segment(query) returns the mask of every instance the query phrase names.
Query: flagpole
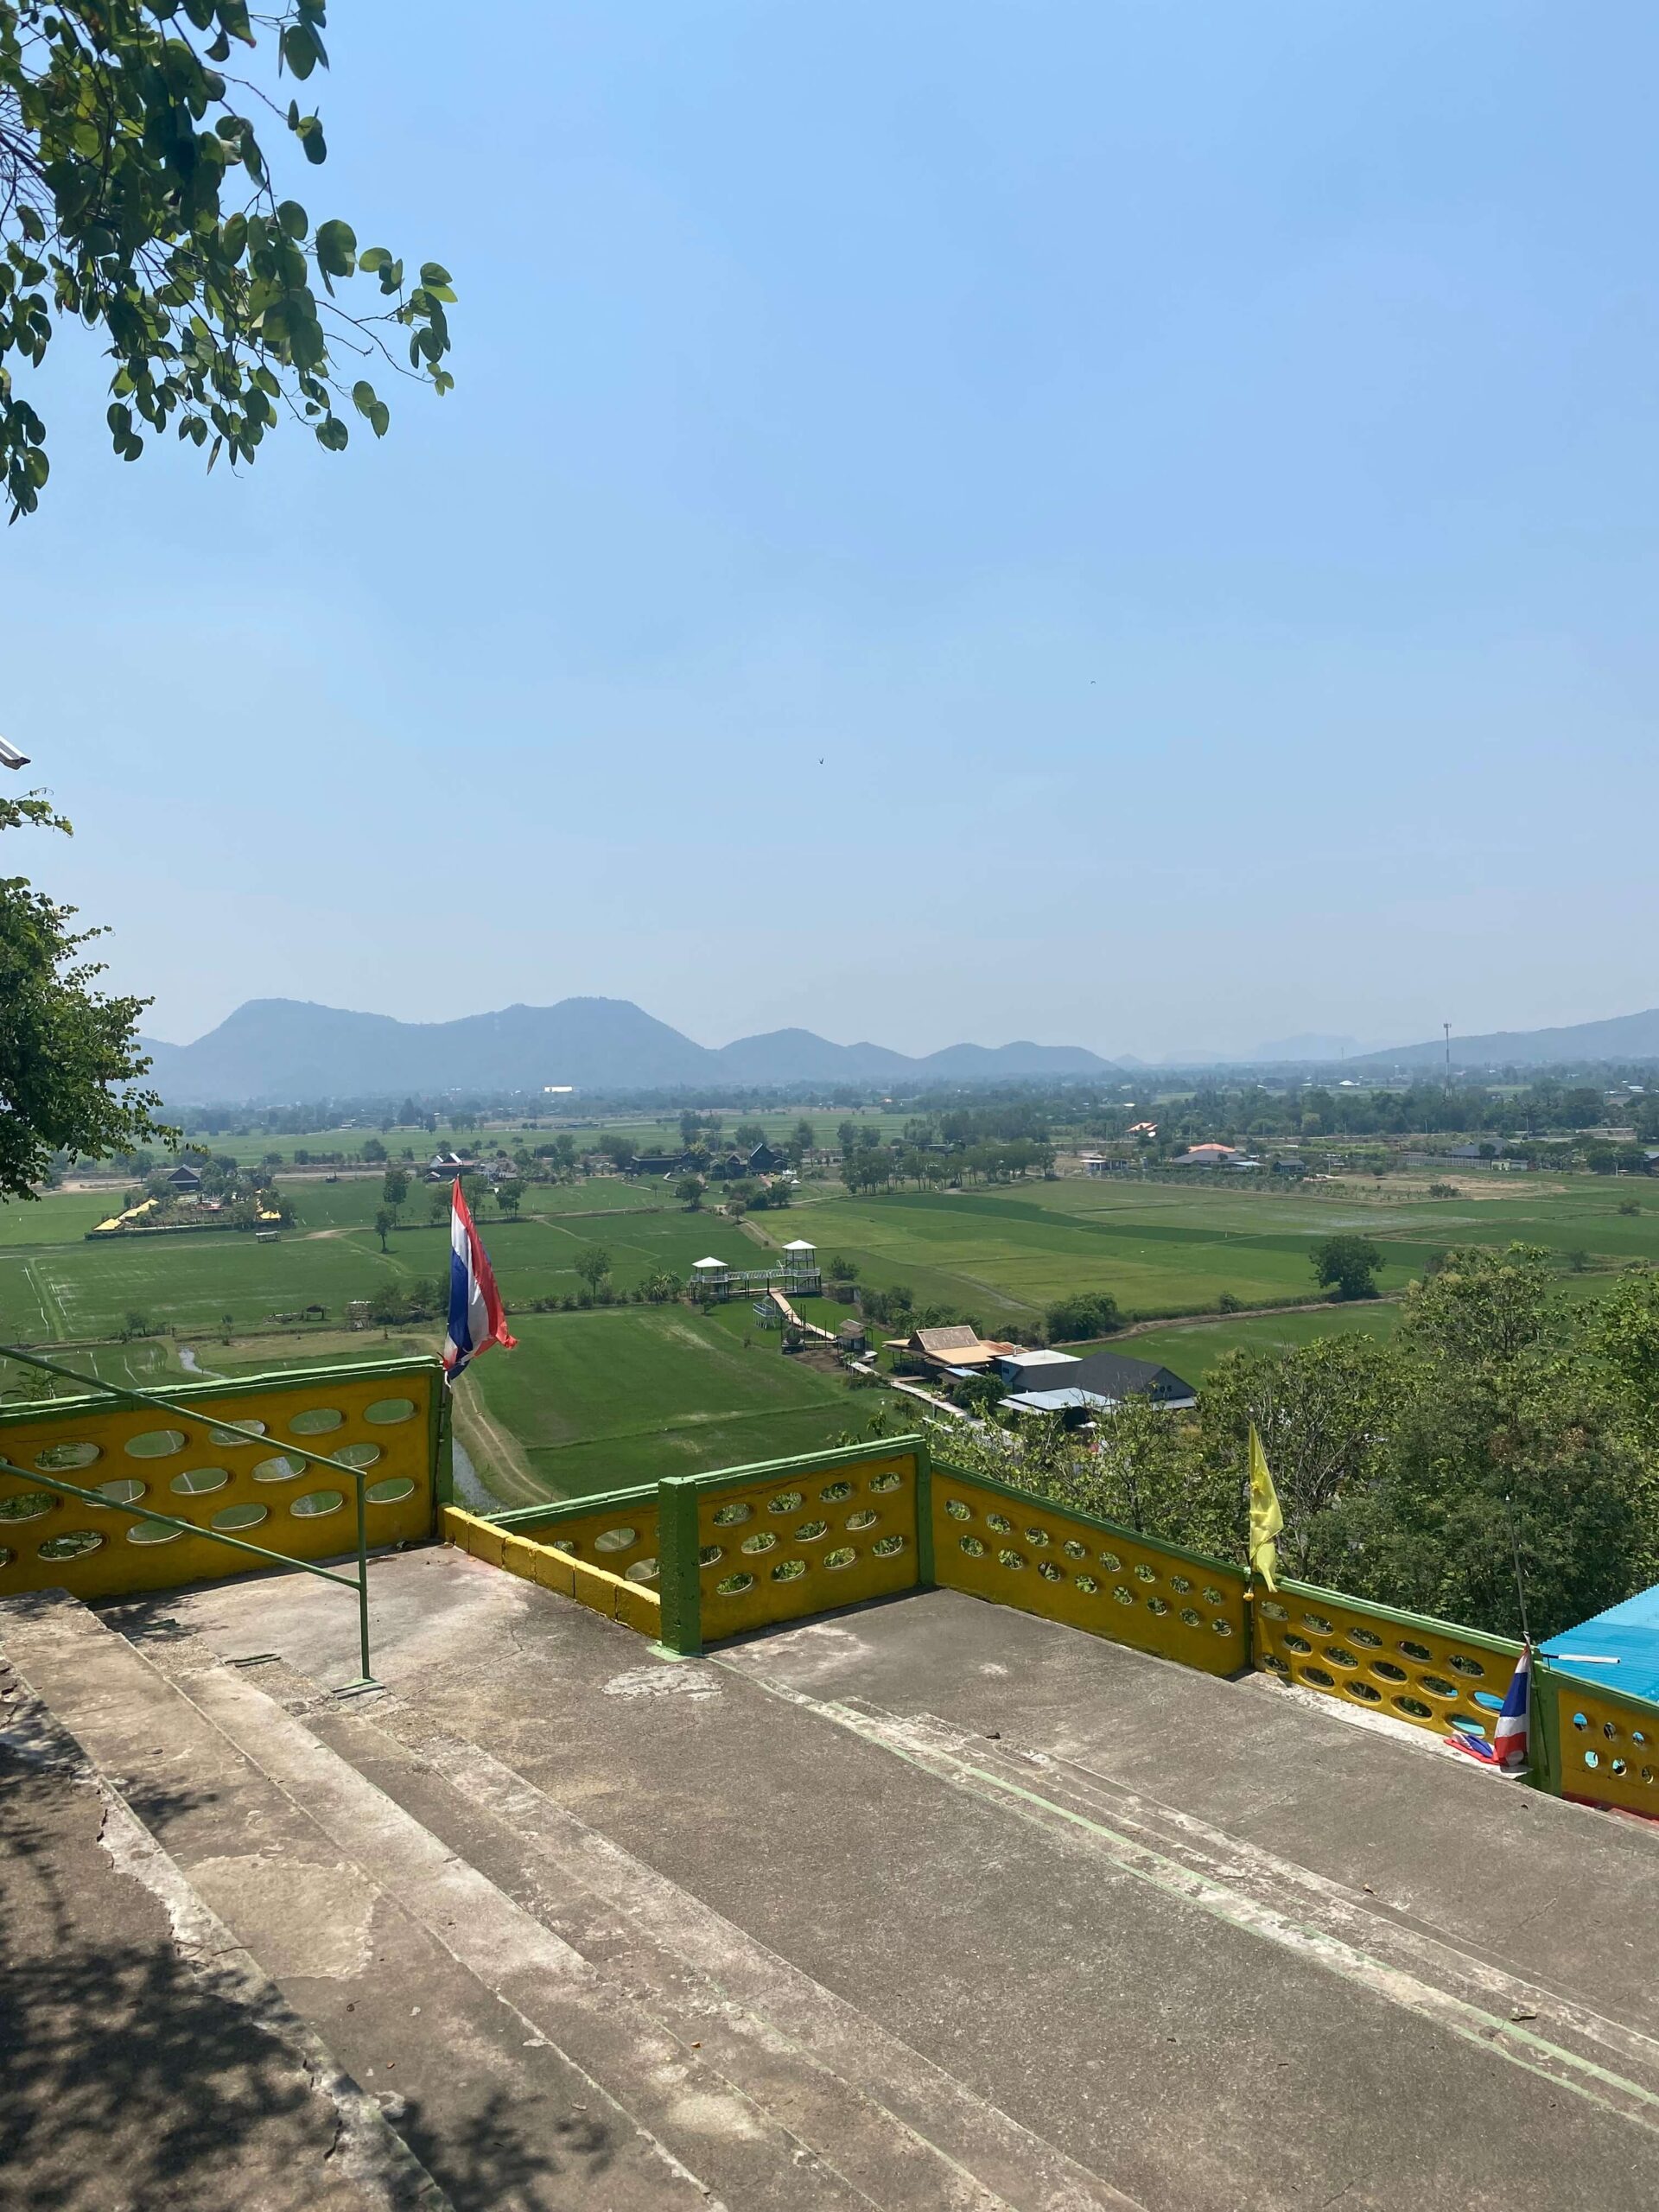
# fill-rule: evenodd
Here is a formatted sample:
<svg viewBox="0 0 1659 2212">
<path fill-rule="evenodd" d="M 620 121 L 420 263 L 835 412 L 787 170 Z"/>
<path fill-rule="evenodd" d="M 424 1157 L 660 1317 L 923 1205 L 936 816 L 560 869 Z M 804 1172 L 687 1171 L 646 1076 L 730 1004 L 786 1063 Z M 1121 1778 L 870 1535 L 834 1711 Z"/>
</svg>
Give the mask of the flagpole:
<svg viewBox="0 0 1659 2212">
<path fill-rule="evenodd" d="M 1504 1502 L 1511 1542 L 1513 1561 L 1519 1603 L 1523 1643 L 1530 1650 L 1531 1642 L 1518 1535 L 1510 1493 L 1506 1493 Z"/>
</svg>

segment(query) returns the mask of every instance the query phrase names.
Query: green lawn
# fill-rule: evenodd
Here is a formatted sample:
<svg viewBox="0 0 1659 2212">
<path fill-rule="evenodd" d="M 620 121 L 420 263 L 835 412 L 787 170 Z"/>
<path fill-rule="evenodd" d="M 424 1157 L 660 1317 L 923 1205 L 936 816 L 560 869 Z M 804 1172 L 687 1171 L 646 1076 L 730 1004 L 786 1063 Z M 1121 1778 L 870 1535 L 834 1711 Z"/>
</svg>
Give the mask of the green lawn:
<svg viewBox="0 0 1659 2212">
<path fill-rule="evenodd" d="M 518 1350 L 479 1360 L 460 1387 L 475 1391 L 486 1414 L 505 1431 L 548 1497 L 573 1495 L 824 1447 L 849 1430 L 861 1433 L 874 1397 L 849 1392 L 838 1375 L 826 1375 L 780 1351 L 778 1334 L 755 1331 L 747 1349 L 732 1312 L 708 1318 L 683 1307 L 626 1307 L 572 1315 L 529 1316 L 514 1322 Z"/>
<path fill-rule="evenodd" d="M 30 1245 L 58 1243 L 84 1236 L 89 1230 L 119 1211 L 126 1185 L 118 1185 L 99 1193 L 54 1192 L 37 1201 L 14 1201 L 0 1204 L 0 1250 Z"/>
</svg>

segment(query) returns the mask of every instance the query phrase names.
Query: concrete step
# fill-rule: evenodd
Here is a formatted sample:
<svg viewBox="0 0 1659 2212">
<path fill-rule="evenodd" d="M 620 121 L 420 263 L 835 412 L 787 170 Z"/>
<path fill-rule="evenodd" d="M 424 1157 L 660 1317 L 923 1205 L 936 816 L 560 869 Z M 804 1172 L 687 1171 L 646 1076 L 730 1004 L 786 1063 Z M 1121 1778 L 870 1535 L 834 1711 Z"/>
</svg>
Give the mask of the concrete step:
<svg viewBox="0 0 1659 2212">
<path fill-rule="evenodd" d="M 231 1668 L 173 1682 L 83 1607 L 66 1599 L 0 1612 L 0 1640 L 17 1667 L 235 1932 L 418 2152 L 461 2212 L 499 2207 L 639 2212 L 716 2202 L 851 2210 L 860 2201 L 683 2045 L 617 2005 L 583 1961 Z"/>
<path fill-rule="evenodd" d="M 977 2123 L 995 2164 L 1024 2146 L 1039 2171 L 1034 2185 L 1006 2200 L 781 2036 L 702 1986 L 677 1988 L 661 1953 L 644 1976 L 624 1958 L 595 1964 L 474 1863 L 474 1851 L 505 1861 L 506 1829 L 444 1783 L 448 1802 L 412 1811 L 376 1784 L 365 1769 L 409 1766 L 367 1719 L 326 1710 L 327 1738 L 190 1638 L 131 1645 L 72 1600 L 0 1609 L 0 1637 L 23 1672 L 365 2086 L 386 2099 L 386 2117 L 415 2145 L 458 2207 L 604 2205 L 609 2212 L 715 2199 L 733 2207 L 840 2212 L 930 2203 L 964 2212 L 1081 2212 L 1124 2202 L 1007 2125 Z M 617 1935 L 592 1916 L 575 1918 L 601 1958 Z M 861 2023 L 838 2022 L 843 2046 L 858 2046 Z M 432 1809 L 445 1815 L 449 1837 L 427 1825 Z"/>
<path fill-rule="evenodd" d="M 415 1707 L 387 1693 L 346 1707 L 279 1662 L 260 1669 L 260 1685 L 339 1754 L 603 1973 L 631 2005 L 702 2051 L 727 2079 L 880 2207 L 937 2206 L 940 2212 L 1060 2212 L 1060 2208 L 1126 2207 L 1131 2201 L 1054 2148 L 635 1855 L 612 1843 L 523 1776 L 474 1743 L 444 1732 Z M 212 1675 L 212 1662 L 177 1642 L 157 1663 Z"/>
<path fill-rule="evenodd" d="M 38 2212 L 111 2212 L 163 2204 L 176 2212 L 447 2212 L 448 2201 L 387 2124 L 378 2104 L 359 2088 L 88 1760 L 81 1746 L 0 1656 L 0 2201 Z"/>
</svg>

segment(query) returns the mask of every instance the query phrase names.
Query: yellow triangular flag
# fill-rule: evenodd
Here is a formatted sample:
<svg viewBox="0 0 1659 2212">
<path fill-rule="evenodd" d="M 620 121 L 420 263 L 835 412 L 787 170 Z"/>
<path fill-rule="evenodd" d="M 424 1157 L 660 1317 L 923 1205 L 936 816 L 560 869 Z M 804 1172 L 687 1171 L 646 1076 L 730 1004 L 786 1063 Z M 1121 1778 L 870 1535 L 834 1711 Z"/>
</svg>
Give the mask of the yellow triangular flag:
<svg viewBox="0 0 1659 2212">
<path fill-rule="evenodd" d="M 1270 1592 L 1277 1590 L 1274 1574 L 1277 1560 L 1276 1538 L 1283 1528 L 1283 1513 L 1255 1423 L 1250 1424 L 1249 1442 L 1250 1491 L 1249 1558 L 1252 1573 L 1260 1577 Z"/>
</svg>

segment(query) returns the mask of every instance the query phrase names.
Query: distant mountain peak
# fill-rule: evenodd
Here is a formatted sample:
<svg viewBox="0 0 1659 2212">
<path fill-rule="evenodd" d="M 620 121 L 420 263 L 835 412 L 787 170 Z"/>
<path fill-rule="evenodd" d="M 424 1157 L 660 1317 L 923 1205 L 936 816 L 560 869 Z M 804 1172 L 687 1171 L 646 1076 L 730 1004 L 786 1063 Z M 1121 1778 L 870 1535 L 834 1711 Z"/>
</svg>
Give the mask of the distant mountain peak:
<svg viewBox="0 0 1659 2212">
<path fill-rule="evenodd" d="M 738 1039 L 719 1050 L 702 1046 L 626 1000 L 580 995 L 543 1007 L 519 1004 L 446 1022 L 406 1023 L 388 1016 L 280 998 L 246 1001 L 209 1033 L 186 1046 L 146 1039 L 152 1080 L 172 1103 L 277 1103 L 310 1099 L 457 1090 L 534 1092 L 556 1083 L 584 1090 L 649 1090 L 728 1081 L 736 1087 L 873 1083 L 903 1078 L 972 1081 L 1045 1075 L 1112 1073 L 1112 1065 L 1084 1048 L 1019 1043 L 995 1047 L 961 1044 L 918 1059 L 874 1044 L 836 1045 L 798 1027 Z"/>
<path fill-rule="evenodd" d="M 1659 1007 L 1630 1014 L 1552 1028 L 1451 1037 L 1452 1065 L 1465 1068 L 1490 1065 L 1543 1065 L 1579 1062 L 1659 1060 Z M 1447 1043 L 1443 1034 L 1421 1043 L 1369 1052 L 1349 1063 L 1351 1068 L 1380 1069 L 1444 1065 Z"/>
</svg>

